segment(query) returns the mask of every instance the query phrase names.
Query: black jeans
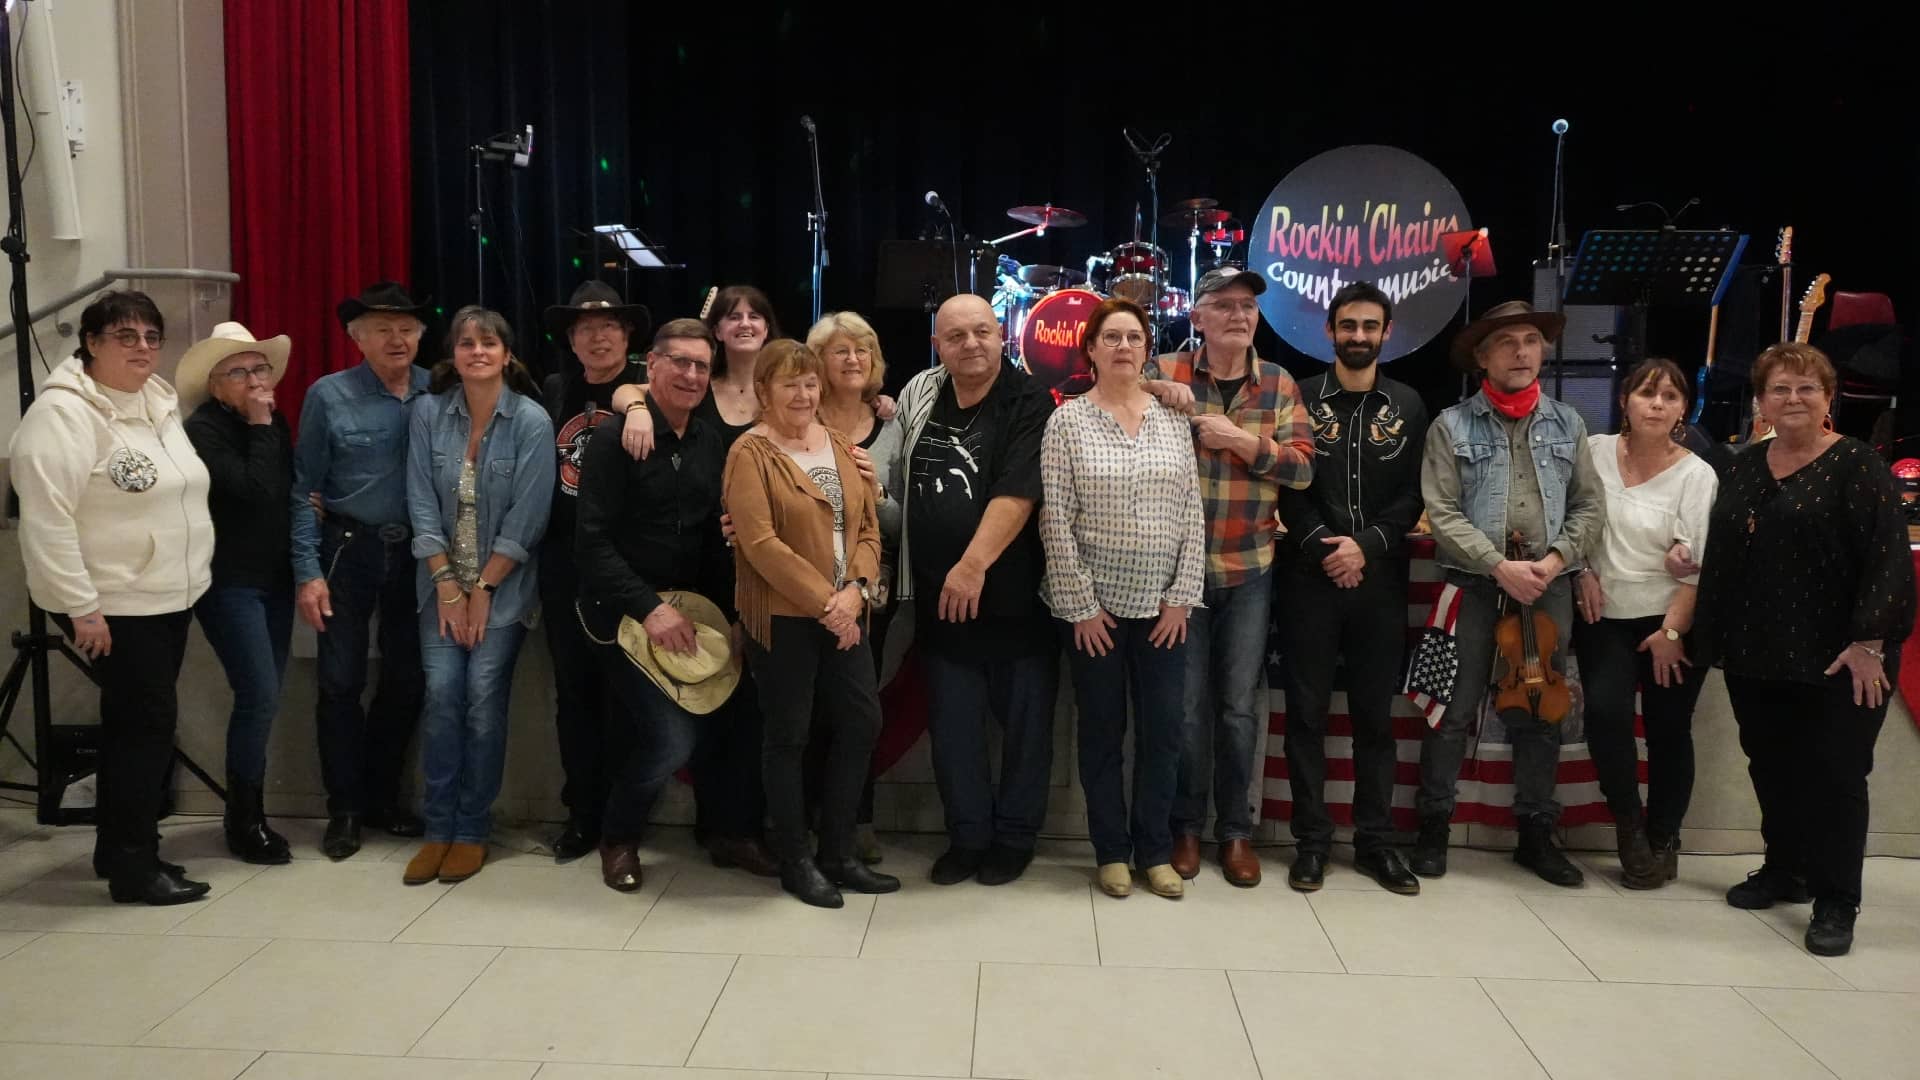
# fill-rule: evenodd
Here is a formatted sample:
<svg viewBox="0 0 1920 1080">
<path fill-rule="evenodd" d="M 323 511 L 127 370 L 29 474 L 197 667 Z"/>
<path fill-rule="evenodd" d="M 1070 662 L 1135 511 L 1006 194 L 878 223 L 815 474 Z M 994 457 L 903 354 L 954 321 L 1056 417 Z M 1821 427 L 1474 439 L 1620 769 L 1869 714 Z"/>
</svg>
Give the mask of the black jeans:
<svg viewBox="0 0 1920 1080">
<path fill-rule="evenodd" d="M 563 777 L 561 797 L 571 821 L 591 835 L 598 831 L 614 774 L 632 755 L 634 723 L 608 701 L 608 677 L 597 657 L 604 647 L 591 643 L 583 632 L 576 608 L 578 590 L 571 546 L 555 549 L 543 546 L 540 565 L 544 631 L 552 666 L 556 703 L 555 720 Z"/>
<path fill-rule="evenodd" d="M 151 616 L 106 616 L 112 651 L 92 661 L 92 669 L 100 685 L 101 742 L 97 772 L 96 814 L 97 846 L 106 854 L 108 873 L 117 878 L 133 878 L 152 872 L 157 866 L 157 825 L 166 793 L 178 715 L 176 686 L 183 660 L 192 614 L 190 610 Z M 53 621 L 71 638 L 74 629 L 67 615 L 53 614 Z"/>
<path fill-rule="evenodd" d="M 1872 769 L 1874 747 L 1887 710 L 1886 704 L 1871 709 L 1853 704 L 1851 679 L 1844 671 L 1821 686 L 1727 674 L 1725 680 L 1761 813 L 1767 865 L 1786 872 L 1805 875 L 1812 897 L 1857 906 L 1862 901 L 1861 877 L 1869 819 L 1868 776 Z M 1887 681 L 1897 686 L 1898 642 L 1887 649 Z"/>
<path fill-rule="evenodd" d="M 803 764 L 807 806 L 810 819 L 818 815 L 830 740 L 816 717 L 815 729 L 809 741 Z M 882 666 L 887 629 L 891 621 L 891 611 L 877 611 L 871 612 L 868 632 L 869 646 L 876 674 L 876 686 Z M 857 809 L 856 824 L 871 825 L 874 817 L 875 775 L 871 763 Z"/>
<path fill-rule="evenodd" d="M 1603 794 L 1616 821 L 1631 821 L 1641 809 L 1637 775 L 1638 751 L 1633 730 L 1635 690 L 1640 694 L 1646 734 L 1648 783 L 1646 829 L 1661 838 L 1677 836 L 1689 804 L 1695 775 L 1691 719 L 1706 676 L 1705 668 L 1685 666 L 1680 683 L 1662 688 L 1654 679 L 1651 652 L 1636 652 L 1641 642 L 1661 628 L 1663 615 L 1627 619 L 1604 618 L 1593 625 L 1576 618 L 1573 637 L 1585 702 L 1585 736 Z"/>
<path fill-rule="evenodd" d="M 819 830 L 819 855 L 824 861 L 851 857 L 857 807 L 880 725 L 876 680 L 869 643 L 864 638 L 850 650 L 837 649 L 834 636 L 812 618 L 776 616 L 771 619 L 770 649 L 749 638 L 746 653 L 757 687 L 763 726 L 762 779 L 773 824 L 773 849 L 784 862 L 807 858 L 807 822 L 803 760 L 816 716 L 831 744 L 822 781 Z"/>
<path fill-rule="evenodd" d="M 1078 707 L 1079 768 L 1087 809 L 1089 831 L 1099 865 L 1131 861 L 1141 870 L 1168 863 L 1172 855 L 1171 812 L 1176 793 L 1182 746 L 1188 642 L 1182 641 L 1170 649 L 1153 646 L 1148 639 L 1157 618 L 1116 618 L 1117 626 L 1109 631 L 1114 647 L 1098 658 L 1073 647 L 1071 624 L 1062 622 Z M 1135 734 L 1132 761 L 1132 805 L 1130 818 L 1123 773 L 1124 741 L 1129 719 L 1129 697 Z"/>
<path fill-rule="evenodd" d="M 953 658 L 932 649 L 921 649 L 920 658 L 927 685 L 928 726 L 936 780 L 942 801 L 949 842 L 953 847 L 978 851 L 995 844 L 1021 851 L 1032 851 L 1047 810 L 1053 747 L 1053 728 L 1060 670 L 1058 654 L 1051 649 L 1032 655 L 996 660 Z M 989 732 L 996 722 L 1002 730 L 999 781 L 996 788 Z"/>
<path fill-rule="evenodd" d="M 318 640 L 316 729 L 329 815 L 387 810 L 397 804 L 402 768 L 421 713 L 424 695 L 418 623 L 415 566 L 408 536 L 383 540 L 379 529 L 334 516 L 323 522 L 319 558 L 328 581 L 332 614 Z M 380 676 L 370 708 L 360 703 L 367 679 L 369 623 L 379 615 Z"/>
<path fill-rule="evenodd" d="M 1369 563 L 1357 588 L 1337 588 L 1317 564 L 1295 559 L 1277 578 L 1281 591 L 1274 604 L 1285 658 L 1283 675 L 1287 708 L 1285 746 L 1292 802 L 1291 830 L 1301 852 L 1329 853 L 1335 829 L 1325 799 L 1327 768 L 1325 749 L 1337 663 L 1343 673 L 1352 744 L 1353 792 L 1351 801 L 1356 853 L 1386 845 L 1393 830 L 1390 815 L 1397 756 L 1391 716 L 1407 634 L 1407 567 L 1401 559 Z"/>
</svg>

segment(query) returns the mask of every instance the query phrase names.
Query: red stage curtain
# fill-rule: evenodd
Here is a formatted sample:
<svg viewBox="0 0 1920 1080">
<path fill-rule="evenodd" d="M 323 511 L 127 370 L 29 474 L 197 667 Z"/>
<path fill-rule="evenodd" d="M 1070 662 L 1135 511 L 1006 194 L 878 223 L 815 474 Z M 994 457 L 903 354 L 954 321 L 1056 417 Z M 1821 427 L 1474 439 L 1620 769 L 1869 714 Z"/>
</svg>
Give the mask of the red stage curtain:
<svg viewBox="0 0 1920 1080">
<path fill-rule="evenodd" d="M 411 204 L 407 6 L 405 0 L 273 0 L 226 3 L 224 13 L 233 269 L 239 274 L 232 314 L 261 338 L 285 332 L 293 339 L 288 371 L 276 390 L 280 408 L 296 421 L 305 389 L 318 378 L 360 359 L 333 313 L 337 302 L 381 278 L 406 282 L 410 264 Z"/>
</svg>

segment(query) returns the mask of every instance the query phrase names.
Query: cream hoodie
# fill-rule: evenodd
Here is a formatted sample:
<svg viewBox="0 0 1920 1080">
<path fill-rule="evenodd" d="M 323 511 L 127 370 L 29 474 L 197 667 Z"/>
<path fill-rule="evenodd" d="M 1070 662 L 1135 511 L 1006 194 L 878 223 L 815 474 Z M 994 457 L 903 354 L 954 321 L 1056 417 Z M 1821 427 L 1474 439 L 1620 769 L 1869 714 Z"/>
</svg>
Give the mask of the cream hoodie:
<svg viewBox="0 0 1920 1080">
<path fill-rule="evenodd" d="M 208 508 L 209 475 L 185 433 L 175 391 L 158 376 L 149 377 L 141 392 L 147 417 L 123 415 L 74 357 L 56 367 L 11 440 L 12 478 L 21 506 L 20 540 L 30 596 L 41 608 L 75 617 L 99 610 L 109 617 L 165 614 L 188 609 L 210 586 L 214 531 Z"/>
</svg>

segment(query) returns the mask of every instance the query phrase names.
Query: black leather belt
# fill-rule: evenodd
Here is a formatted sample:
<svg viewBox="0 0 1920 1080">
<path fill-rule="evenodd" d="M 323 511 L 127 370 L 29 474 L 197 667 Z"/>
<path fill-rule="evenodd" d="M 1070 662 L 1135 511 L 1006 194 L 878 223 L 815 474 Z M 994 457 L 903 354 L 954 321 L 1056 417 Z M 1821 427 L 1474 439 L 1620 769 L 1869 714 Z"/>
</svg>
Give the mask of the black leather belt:
<svg viewBox="0 0 1920 1080">
<path fill-rule="evenodd" d="M 348 539 L 357 532 L 371 533 L 378 536 L 380 540 L 386 543 L 401 543 L 410 540 L 412 530 L 406 525 L 394 523 L 375 525 L 364 523 L 336 511 L 328 511 L 328 519 L 339 526 Z"/>
</svg>

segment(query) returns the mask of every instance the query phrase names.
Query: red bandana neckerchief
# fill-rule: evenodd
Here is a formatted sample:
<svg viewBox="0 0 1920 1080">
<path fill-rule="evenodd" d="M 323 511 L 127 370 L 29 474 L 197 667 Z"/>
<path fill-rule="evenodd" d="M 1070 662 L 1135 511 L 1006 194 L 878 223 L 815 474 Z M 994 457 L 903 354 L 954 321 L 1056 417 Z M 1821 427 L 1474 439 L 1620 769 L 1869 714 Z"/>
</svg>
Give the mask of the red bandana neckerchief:
<svg viewBox="0 0 1920 1080">
<path fill-rule="evenodd" d="M 1482 391 L 1489 402 L 1497 411 L 1508 418 L 1518 420 L 1534 412 L 1540 397 L 1540 387 L 1537 379 L 1521 391 L 1510 393 L 1500 391 L 1490 382 L 1483 380 Z"/>
</svg>

